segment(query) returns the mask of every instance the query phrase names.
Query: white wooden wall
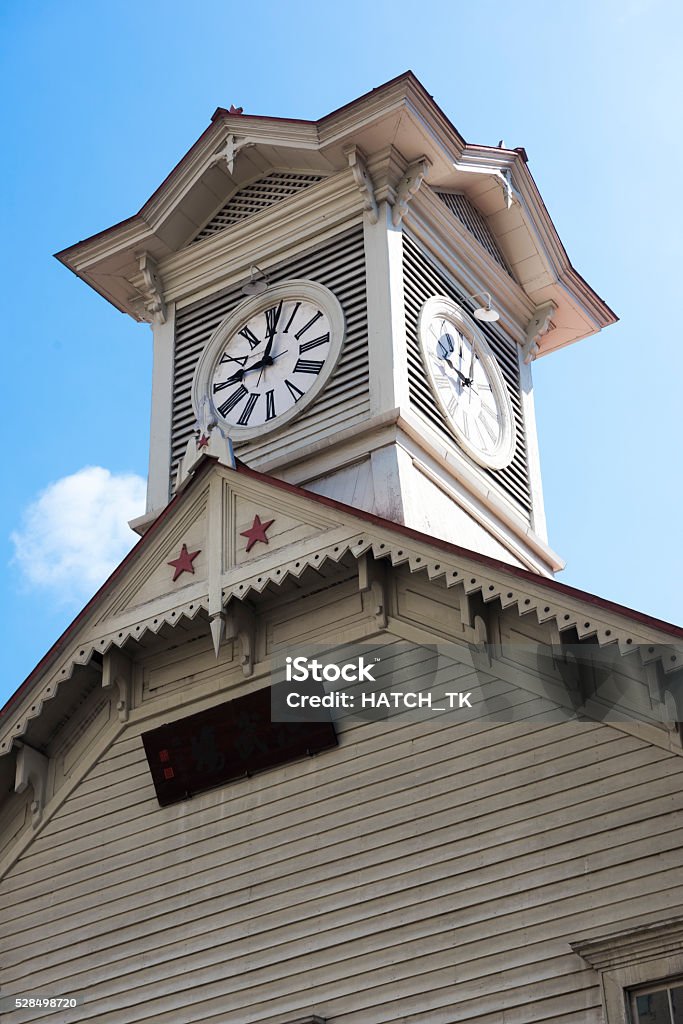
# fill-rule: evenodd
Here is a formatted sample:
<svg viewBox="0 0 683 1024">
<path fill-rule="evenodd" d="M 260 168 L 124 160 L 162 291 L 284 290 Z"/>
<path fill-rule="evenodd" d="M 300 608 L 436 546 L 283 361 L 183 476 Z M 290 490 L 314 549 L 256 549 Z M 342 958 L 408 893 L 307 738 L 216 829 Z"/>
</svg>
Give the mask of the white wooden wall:
<svg viewBox="0 0 683 1024">
<path fill-rule="evenodd" d="M 165 809 L 158 808 L 139 733 L 200 705 L 173 706 L 210 692 L 236 678 L 227 662 L 216 671 L 212 654 L 197 648 L 158 657 L 139 674 L 138 707 L 128 725 L 75 789 L 1 883 L 2 992 L 81 995 L 86 1002 L 74 1011 L 51 1013 L 49 1021 L 159 1024 L 285 1022 L 313 1013 L 337 1024 L 537 1024 L 598 1024 L 601 1020 L 597 977 L 569 948 L 569 941 L 683 913 L 683 759 L 607 725 L 577 723 L 496 725 L 432 722 L 347 723 L 340 728 L 339 749 L 229 785 Z M 433 619 L 438 636 L 455 622 L 458 595 L 427 586 L 398 575 L 389 624 L 397 633 Z M 312 599 L 264 610 L 261 657 L 276 643 L 310 630 Z M 323 632 L 367 632 L 371 616 L 350 583 L 336 588 L 343 627 L 337 626 L 329 598 L 319 622 Z M 19 1022 L 44 1018 L 21 1010 L 8 1019 Z"/>
</svg>

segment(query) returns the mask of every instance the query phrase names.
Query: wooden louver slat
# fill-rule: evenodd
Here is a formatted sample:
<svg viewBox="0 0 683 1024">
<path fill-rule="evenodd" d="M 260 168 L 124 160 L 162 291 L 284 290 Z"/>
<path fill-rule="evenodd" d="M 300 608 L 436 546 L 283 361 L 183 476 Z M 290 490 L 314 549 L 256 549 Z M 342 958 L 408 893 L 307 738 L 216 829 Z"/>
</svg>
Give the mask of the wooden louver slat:
<svg viewBox="0 0 683 1024">
<path fill-rule="evenodd" d="M 436 194 L 441 200 L 463 225 L 509 275 L 510 270 L 490 228 L 486 220 L 466 196 L 461 194 L 437 191 Z"/>
<path fill-rule="evenodd" d="M 196 235 L 192 242 L 198 242 L 246 218 L 290 197 L 322 180 L 322 176 L 318 175 L 275 171 L 237 190 L 228 201 Z"/>
<path fill-rule="evenodd" d="M 436 267 L 418 245 L 407 234 L 404 239 L 404 284 L 410 401 L 414 408 L 442 435 L 452 443 L 453 439 L 428 383 L 418 339 L 417 326 L 420 311 L 426 299 L 436 294 L 446 294 L 470 312 L 473 306 Z M 515 344 L 492 324 L 479 323 L 497 358 L 511 398 L 517 433 L 517 445 L 515 455 L 510 465 L 501 470 L 480 470 L 505 493 L 526 516 L 530 513 L 531 500 L 527 464 L 525 427 L 522 410 L 517 352 Z M 463 458 L 473 461 L 462 451 Z"/>
<path fill-rule="evenodd" d="M 358 226 L 316 249 L 268 270 L 269 279 L 275 283 L 291 278 L 304 278 L 320 282 L 334 293 L 342 306 L 346 322 L 346 335 L 339 363 L 323 391 L 313 404 L 281 430 L 236 446 L 239 456 L 249 463 L 257 463 L 261 455 L 271 456 L 296 441 L 309 442 L 355 422 L 369 414 L 365 264 L 362 226 Z M 191 400 L 192 378 L 201 352 L 218 325 L 245 298 L 238 286 L 181 308 L 176 316 L 172 437 L 171 480 L 175 479 L 177 463 L 184 451 L 195 420 Z"/>
</svg>

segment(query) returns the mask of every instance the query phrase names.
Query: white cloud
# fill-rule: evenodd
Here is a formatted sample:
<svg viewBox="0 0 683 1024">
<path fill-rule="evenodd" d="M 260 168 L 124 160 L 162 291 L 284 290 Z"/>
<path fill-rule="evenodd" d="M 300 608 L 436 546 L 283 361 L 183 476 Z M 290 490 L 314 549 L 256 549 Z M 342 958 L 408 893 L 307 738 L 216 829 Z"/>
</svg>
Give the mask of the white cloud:
<svg viewBox="0 0 683 1024">
<path fill-rule="evenodd" d="M 29 586 L 51 591 L 61 604 L 84 600 L 94 593 L 137 540 L 127 521 L 144 513 L 146 483 L 136 474 L 113 474 L 102 467 L 88 466 L 49 485 L 25 510 L 21 527 L 10 535 L 15 548 L 14 560 Z"/>
</svg>

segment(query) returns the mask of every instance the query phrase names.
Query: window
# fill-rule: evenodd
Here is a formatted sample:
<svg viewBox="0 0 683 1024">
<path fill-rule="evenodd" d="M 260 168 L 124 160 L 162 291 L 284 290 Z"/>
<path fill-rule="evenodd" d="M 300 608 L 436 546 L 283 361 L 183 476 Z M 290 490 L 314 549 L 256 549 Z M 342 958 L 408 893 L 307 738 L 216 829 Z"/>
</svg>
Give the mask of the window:
<svg viewBox="0 0 683 1024">
<path fill-rule="evenodd" d="M 633 1019 L 633 1024 L 683 1024 L 683 978 L 667 984 L 631 992 L 631 1011 Z"/>
<path fill-rule="evenodd" d="M 683 1024 L 683 917 L 643 924 L 628 930 L 571 942 L 572 950 L 594 969 L 599 979 L 606 1024 Z"/>
</svg>

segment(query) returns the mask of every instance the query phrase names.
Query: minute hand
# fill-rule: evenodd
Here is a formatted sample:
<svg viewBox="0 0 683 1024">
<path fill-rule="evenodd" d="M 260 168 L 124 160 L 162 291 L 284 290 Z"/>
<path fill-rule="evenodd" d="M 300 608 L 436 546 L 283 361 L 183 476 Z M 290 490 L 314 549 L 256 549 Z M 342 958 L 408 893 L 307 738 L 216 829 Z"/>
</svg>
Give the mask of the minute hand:
<svg viewBox="0 0 683 1024">
<path fill-rule="evenodd" d="M 270 354 L 274 341 L 275 335 L 274 333 L 270 335 L 261 361 L 261 365 L 266 365 L 266 361 L 270 358 Z"/>
<path fill-rule="evenodd" d="M 473 383 L 473 378 L 474 364 L 476 353 L 474 346 L 472 346 L 469 374 L 468 375 L 471 383 Z"/>
</svg>

